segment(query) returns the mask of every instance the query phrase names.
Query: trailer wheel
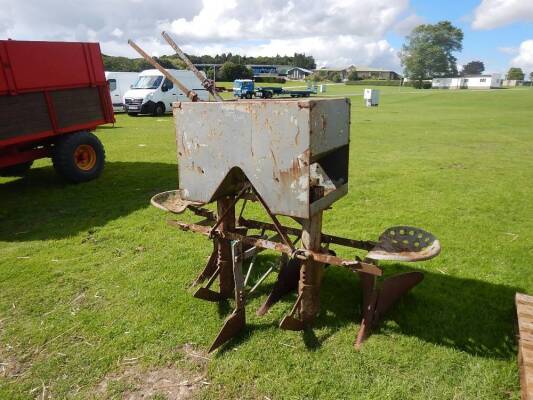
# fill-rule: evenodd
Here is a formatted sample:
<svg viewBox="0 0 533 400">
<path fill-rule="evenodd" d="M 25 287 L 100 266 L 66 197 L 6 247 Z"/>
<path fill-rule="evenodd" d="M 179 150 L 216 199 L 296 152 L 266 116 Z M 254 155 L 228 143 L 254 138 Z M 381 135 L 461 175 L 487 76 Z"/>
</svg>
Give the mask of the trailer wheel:
<svg viewBox="0 0 533 400">
<path fill-rule="evenodd" d="M 165 105 L 162 103 L 160 102 L 155 105 L 155 106 L 153 114 L 155 116 L 160 116 L 164 114 L 165 110 Z"/>
<path fill-rule="evenodd" d="M 105 152 L 102 143 L 94 134 L 84 131 L 68 135 L 62 138 L 55 144 L 52 157 L 54 167 L 57 173 L 70 182 L 77 183 L 88 181 L 97 178 L 101 173 L 104 167 L 105 159 Z"/>
<path fill-rule="evenodd" d="M 31 167 L 33 163 L 33 161 L 29 161 L 27 162 L 26 162 L 14 165 L 0 169 L 0 176 L 10 177 L 15 176 L 22 176 L 26 174 L 27 172 Z"/>
</svg>

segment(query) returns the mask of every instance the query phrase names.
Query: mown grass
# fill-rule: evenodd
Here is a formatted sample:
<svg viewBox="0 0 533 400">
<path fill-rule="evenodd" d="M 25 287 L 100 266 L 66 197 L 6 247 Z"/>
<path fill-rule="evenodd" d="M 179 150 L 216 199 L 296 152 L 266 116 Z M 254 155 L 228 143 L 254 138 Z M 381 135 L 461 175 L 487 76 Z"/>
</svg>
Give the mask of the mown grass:
<svg viewBox="0 0 533 400">
<path fill-rule="evenodd" d="M 516 358 L 514 292 L 533 292 L 533 90 L 464 91 L 417 91 L 410 88 L 382 88 L 379 108 L 363 108 L 362 87 L 329 86 L 327 93 L 352 96 L 350 193 L 325 214 L 324 231 L 356 238 L 376 238 L 385 227 L 405 223 L 423 227 L 437 235 L 442 243 L 442 255 L 430 261 L 416 264 L 386 263 L 387 273 L 417 269 L 425 272 L 425 280 L 400 302 L 359 353 L 352 346 L 360 321 L 360 292 L 357 276 L 338 268 L 328 268 L 323 285 L 322 310 L 313 334 L 282 331 L 276 326 L 295 298 L 287 298 L 262 319 L 253 314 L 273 282 L 271 278 L 249 303 L 247 332 L 212 357 L 207 366 L 207 386 L 196 394 L 199 398 L 442 399 L 519 399 L 519 382 Z M 38 161 L 25 179 L 0 178 L 0 363 L 11 369 L 0 368 L 0 399 L 27 399 L 42 395 L 42 387 L 55 398 L 93 398 L 99 396 L 119 396 L 128 388 L 115 385 L 107 394 L 94 392 L 96 387 L 108 374 L 119 373 L 133 361 L 146 369 L 172 364 L 183 370 L 200 368 L 180 349 L 187 343 L 205 350 L 218 331 L 230 307 L 195 300 L 187 289 L 211 250 L 208 240 L 195 234 L 176 232 L 165 223 L 166 215 L 148 205 L 153 194 L 176 187 L 177 171 L 172 118 L 132 117 L 120 115 L 114 128 L 106 127 L 97 131 L 106 148 L 108 161 L 102 178 L 83 185 L 66 185 L 55 174 L 49 161 Z M 263 265 L 273 260 L 272 255 L 263 256 Z M 339 250 L 343 256 L 354 256 L 348 250 Z"/>
</svg>

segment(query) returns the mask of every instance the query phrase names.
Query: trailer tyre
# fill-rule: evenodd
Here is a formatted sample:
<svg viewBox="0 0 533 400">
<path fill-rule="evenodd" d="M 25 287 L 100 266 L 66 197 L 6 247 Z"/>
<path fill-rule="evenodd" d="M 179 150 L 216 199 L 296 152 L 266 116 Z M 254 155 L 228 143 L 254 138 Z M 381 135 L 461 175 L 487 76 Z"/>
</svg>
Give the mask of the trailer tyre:
<svg viewBox="0 0 533 400">
<path fill-rule="evenodd" d="M 9 177 L 18 176 L 22 176 L 26 174 L 31 167 L 33 163 L 33 161 L 29 161 L 20 164 L 14 165 L 0 169 L 0 176 Z"/>
<path fill-rule="evenodd" d="M 68 135 L 62 138 L 55 144 L 52 158 L 54 167 L 57 173 L 69 181 L 75 183 L 85 182 L 97 178 L 103 171 L 105 160 L 105 152 L 102 144 L 98 138 L 92 133 L 84 131 Z"/>
</svg>

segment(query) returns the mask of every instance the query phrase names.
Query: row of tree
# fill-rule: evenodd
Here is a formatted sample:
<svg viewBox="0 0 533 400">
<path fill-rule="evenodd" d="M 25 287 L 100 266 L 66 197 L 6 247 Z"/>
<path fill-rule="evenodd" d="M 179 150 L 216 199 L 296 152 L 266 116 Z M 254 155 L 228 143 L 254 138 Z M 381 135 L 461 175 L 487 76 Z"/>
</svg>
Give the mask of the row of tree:
<svg viewBox="0 0 533 400">
<path fill-rule="evenodd" d="M 206 55 L 201 56 L 187 55 L 194 64 L 223 64 L 230 63 L 227 68 L 231 69 L 242 68 L 245 65 L 253 64 L 266 65 L 287 65 L 311 69 L 316 69 L 316 64 L 313 56 L 308 56 L 303 53 L 296 53 L 292 56 L 258 57 L 251 57 L 222 53 L 224 54 L 214 56 Z M 107 71 L 128 71 L 139 72 L 146 69 L 153 68 L 142 58 L 138 58 L 132 59 L 124 57 L 116 57 L 107 55 L 103 55 L 104 66 Z M 185 64 L 175 55 L 170 56 L 154 57 L 164 68 L 176 68 L 178 69 L 185 68 Z M 235 65 L 241 65 L 242 67 L 235 67 Z"/>
<path fill-rule="evenodd" d="M 125 71 L 138 72 L 153 68 L 151 65 L 142 58 L 131 59 L 124 57 L 116 57 L 103 55 L 104 67 L 106 71 L 112 71 L 127 72 Z M 236 79 L 250 79 L 254 76 L 251 69 L 242 64 L 235 63 L 231 61 L 225 61 L 221 67 L 216 69 L 216 79 L 224 81 L 232 81 Z M 176 56 L 164 56 L 160 57 L 154 57 L 155 61 L 165 68 L 170 69 L 186 69 L 186 65 Z M 209 78 L 213 78 L 213 68 L 202 68 Z"/>
<path fill-rule="evenodd" d="M 234 55 L 231 53 L 224 53 L 213 56 L 207 55 L 198 56 L 187 55 L 194 64 L 223 64 L 227 62 L 231 62 L 235 64 L 240 64 L 249 65 L 253 64 L 260 65 L 285 65 L 305 68 L 311 70 L 316 69 L 316 63 L 313 56 L 309 56 L 304 53 L 296 53 L 292 56 L 282 56 L 278 55 L 274 56 L 263 56 L 257 57 Z"/>
<path fill-rule="evenodd" d="M 105 71 L 124 72 L 139 72 L 144 70 L 154 68 L 142 58 L 138 58 L 132 59 L 124 57 L 118 57 L 106 55 L 102 55 Z M 176 56 L 163 56 L 161 57 L 153 57 L 157 62 L 165 68 L 173 69 L 182 69 L 186 68 L 185 64 Z"/>
</svg>

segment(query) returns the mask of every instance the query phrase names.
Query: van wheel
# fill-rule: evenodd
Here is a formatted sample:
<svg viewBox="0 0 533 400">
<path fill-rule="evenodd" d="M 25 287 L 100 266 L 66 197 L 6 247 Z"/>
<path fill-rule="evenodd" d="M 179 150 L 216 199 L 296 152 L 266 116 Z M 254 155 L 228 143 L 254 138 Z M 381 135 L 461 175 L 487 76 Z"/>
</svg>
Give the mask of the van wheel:
<svg viewBox="0 0 533 400">
<path fill-rule="evenodd" d="M 153 115 L 155 116 L 159 116 L 164 114 L 165 110 L 165 106 L 163 103 L 159 102 L 160 103 L 157 103 L 154 109 Z"/>
<path fill-rule="evenodd" d="M 128 115 L 134 117 L 138 116 L 138 113 L 136 112 L 128 112 Z"/>
<path fill-rule="evenodd" d="M 33 163 L 33 161 L 29 161 L 27 162 L 26 162 L 14 165 L 0 169 L 0 176 L 8 177 L 15 176 L 22 176 L 26 174 L 27 172 L 31 167 Z"/>
<path fill-rule="evenodd" d="M 98 138 L 90 132 L 83 131 L 67 135 L 61 138 L 55 143 L 52 156 L 53 165 L 57 173 L 69 181 L 75 183 L 85 182 L 97 178 L 103 171 L 105 160 L 105 152 L 102 144 Z"/>
</svg>

